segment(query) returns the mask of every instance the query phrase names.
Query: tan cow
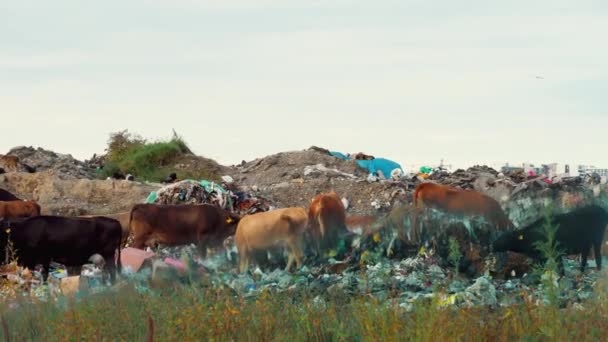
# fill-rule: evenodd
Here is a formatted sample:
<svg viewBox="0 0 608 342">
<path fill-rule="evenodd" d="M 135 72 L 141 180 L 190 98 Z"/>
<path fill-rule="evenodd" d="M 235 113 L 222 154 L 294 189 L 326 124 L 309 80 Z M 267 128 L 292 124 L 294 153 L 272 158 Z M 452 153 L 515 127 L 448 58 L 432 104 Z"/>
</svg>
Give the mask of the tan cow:
<svg viewBox="0 0 608 342">
<path fill-rule="evenodd" d="M 14 219 L 32 217 L 36 216 L 40 216 L 41 207 L 37 203 L 33 201 L 23 200 L 15 201 L 0 202 L 0 218 L 7 219 L 7 220 Z"/>
<path fill-rule="evenodd" d="M 298 207 L 292 207 L 267 211 L 245 216 L 239 222 L 235 236 L 235 240 L 239 255 L 239 272 L 244 272 L 248 269 L 249 261 L 252 253 L 257 250 L 265 250 L 281 244 L 286 244 L 290 250 L 288 261 L 285 270 L 288 271 L 295 260 L 298 269 L 302 264 L 301 258 L 303 257 L 302 244 L 302 238 L 308 224 L 308 214 L 304 208 Z"/>
</svg>

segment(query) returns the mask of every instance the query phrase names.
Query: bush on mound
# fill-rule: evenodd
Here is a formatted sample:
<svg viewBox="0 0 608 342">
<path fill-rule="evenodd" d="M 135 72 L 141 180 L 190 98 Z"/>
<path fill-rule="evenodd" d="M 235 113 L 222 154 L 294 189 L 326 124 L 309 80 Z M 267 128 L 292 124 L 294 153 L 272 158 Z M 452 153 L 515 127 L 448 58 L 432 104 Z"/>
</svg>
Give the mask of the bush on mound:
<svg viewBox="0 0 608 342">
<path fill-rule="evenodd" d="M 175 172 L 180 179 L 188 178 L 218 180 L 223 167 L 210 159 L 195 156 L 183 139 L 174 132 L 173 137 L 167 141 L 158 141 L 150 142 L 138 135 L 129 133 L 128 129 L 110 134 L 105 164 L 101 173 L 101 177 L 110 177 L 117 172 L 134 175 L 137 179 L 157 182 L 165 178 L 168 174 Z"/>
</svg>

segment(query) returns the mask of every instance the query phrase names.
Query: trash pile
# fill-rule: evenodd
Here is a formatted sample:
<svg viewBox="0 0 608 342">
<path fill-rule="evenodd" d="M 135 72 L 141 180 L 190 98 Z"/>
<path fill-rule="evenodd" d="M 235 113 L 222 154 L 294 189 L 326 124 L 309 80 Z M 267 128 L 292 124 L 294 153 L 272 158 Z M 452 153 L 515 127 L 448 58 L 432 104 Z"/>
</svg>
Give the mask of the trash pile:
<svg viewBox="0 0 608 342">
<path fill-rule="evenodd" d="M 123 267 L 122 278 L 117 285 L 109 285 L 103 271 L 94 264 L 86 264 L 72 275 L 64 265 L 52 263 L 48 282 L 42 283 L 40 270 L 31 271 L 10 263 L 0 269 L 0 297 L 9 299 L 18 297 L 44 301 L 58 299 L 63 295 L 81 298 L 87 294 L 113 290 L 131 282 L 140 293 L 151 293 L 161 288 L 178 284 L 196 284 L 206 287 L 229 289 L 237 296 L 254 297 L 267 293 L 293 293 L 303 291 L 315 297 L 317 302 L 325 302 L 337 297 L 373 296 L 381 303 L 393 303 L 407 310 L 413 310 L 415 303 L 432 301 L 441 306 L 473 307 L 478 306 L 509 306 L 525 302 L 541 305 L 547 304 L 551 299 L 551 292 L 555 292 L 560 305 L 580 305 L 594 296 L 594 292 L 601 284 L 601 280 L 606 277 L 606 271 L 596 272 L 592 260 L 584 275 L 578 269 L 578 261 L 566 259 L 566 277 L 551 279 L 547 274 L 531 269 L 523 271 L 518 270 L 505 277 L 493 273 L 493 266 L 487 263 L 483 274 L 475 277 L 467 277 L 430 249 L 422 248 L 417 255 L 405 258 L 388 258 L 380 248 L 352 249 L 344 260 L 329 259 L 320 265 L 306 262 L 300 269 L 290 273 L 283 270 L 285 260 L 280 252 L 277 258 L 281 260 L 277 266 L 252 266 L 249 272 L 242 274 L 237 273 L 238 258 L 232 242 L 227 242 L 223 248 L 218 248 L 205 259 L 201 258 L 195 245 L 175 247 L 161 247 L 153 251 L 146 251 L 128 247 L 122 250 L 121 259 Z"/>
<path fill-rule="evenodd" d="M 190 180 L 183 180 L 166 186 L 156 191 L 152 191 L 144 203 L 167 204 L 210 204 L 223 209 L 242 215 L 265 211 L 271 209 L 270 202 L 258 196 L 253 196 L 243 191 L 236 191 L 228 190 L 216 183 L 205 180 L 198 181 Z M 231 177 L 226 179 L 231 181 Z M 226 182 L 230 184 L 233 182 Z"/>
<path fill-rule="evenodd" d="M 195 281 L 210 287 L 230 289 L 236 294 L 246 297 L 255 297 L 265 292 L 275 293 L 305 291 L 322 301 L 341 296 L 372 296 L 382 303 L 391 302 L 411 311 L 417 301 L 434 300 L 441 306 L 473 307 L 478 306 L 509 306 L 527 301 L 539 305 L 549 303 L 549 290 L 542 280 L 543 274 L 526 273 L 517 276 L 522 278 L 501 279 L 492 277 L 489 272 L 476 278 L 465 278 L 453 268 L 441 266 L 438 256 L 424 254 L 400 260 L 379 259 L 375 261 L 346 262 L 330 259 L 327 264 L 316 266 L 305 266 L 294 272 L 286 272 L 280 267 L 263 269 L 256 267 L 243 274 L 236 273 L 234 261 L 225 250 L 215 254 L 203 261 L 197 258 L 194 245 L 180 249 L 162 249 L 146 256 L 151 260 L 148 267 L 143 267 L 136 273 L 129 273 L 130 279 L 138 283 L 138 289 L 143 292 L 150 291 L 163 285 L 178 282 L 185 283 Z M 602 277 L 601 273 L 589 269 L 583 276 L 577 269 L 577 261 L 566 260 L 567 275 L 555 283 L 561 305 L 577 303 L 590 298 Z"/>
<path fill-rule="evenodd" d="M 52 262 L 50 265 L 49 275 L 47 281 L 43 281 L 42 272 L 42 268 L 40 265 L 33 270 L 19 266 L 14 261 L 0 267 L 0 298 L 5 299 L 28 298 L 42 301 L 46 301 L 50 299 L 57 299 L 60 295 L 69 296 L 73 296 L 77 294 L 83 295 L 89 293 L 98 293 L 107 289 L 109 284 L 107 283 L 101 268 L 94 264 L 86 264 L 81 267 L 79 275 L 68 275 L 68 270 L 64 265 Z"/>
<path fill-rule="evenodd" d="M 18 156 L 21 162 L 27 165 L 37 172 L 52 170 L 63 179 L 96 179 L 95 169 L 85 163 L 74 158 L 68 154 L 61 154 L 39 148 L 20 146 L 11 149 L 8 154 Z"/>
</svg>

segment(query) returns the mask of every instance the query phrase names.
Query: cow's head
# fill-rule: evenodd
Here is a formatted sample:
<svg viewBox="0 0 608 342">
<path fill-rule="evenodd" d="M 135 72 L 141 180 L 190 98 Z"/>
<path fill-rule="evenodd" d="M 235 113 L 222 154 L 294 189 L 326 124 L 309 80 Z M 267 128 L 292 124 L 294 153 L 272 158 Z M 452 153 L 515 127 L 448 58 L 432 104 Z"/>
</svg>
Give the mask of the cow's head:
<svg viewBox="0 0 608 342">
<path fill-rule="evenodd" d="M 493 252 L 504 252 L 509 251 L 527 254 L 535 254 L 538 252 L 536 248 L 536 242 L 539 241 L 539 236 L 536 232 L 529 230 L 521 229 L 518 230 L 507 232 L 503 234 L 493 242 L 492 247 Z"/>
<path fill-rule="evenodd" d="M 10 234 L 12 230 L 12 226 L 10 221 L 5 219 L 2 217 L 0 217 L 0 246 L 2 250 L 3 251 L 10 236 Z"/>
<path fill-rule="evenodd" d="M 229 236 L 233 235 L 236 233 L 236 229 L 239 222 L 241 218 L 242 217 L 238 215 L 228 211 L 224 211 L 223 220 L 224 218 L 224 227 L 223 231 L 225 231 L 226 235 Z"/>
</svg>

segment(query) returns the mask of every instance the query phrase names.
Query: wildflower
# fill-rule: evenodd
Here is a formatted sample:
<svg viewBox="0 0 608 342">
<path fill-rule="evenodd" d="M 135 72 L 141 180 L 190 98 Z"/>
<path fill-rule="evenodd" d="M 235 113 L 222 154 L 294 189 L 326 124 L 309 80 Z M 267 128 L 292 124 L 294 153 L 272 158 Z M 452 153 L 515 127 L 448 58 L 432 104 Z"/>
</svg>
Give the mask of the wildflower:
<svg viewBox="0 0 608 342">
<path fill-rule="evenodd" d="M 378 233 L 374 233 L 373 237 L 373 241 L 377 243 L 379 243 L 381 241 L 380 234 Z"/>
</svg>

